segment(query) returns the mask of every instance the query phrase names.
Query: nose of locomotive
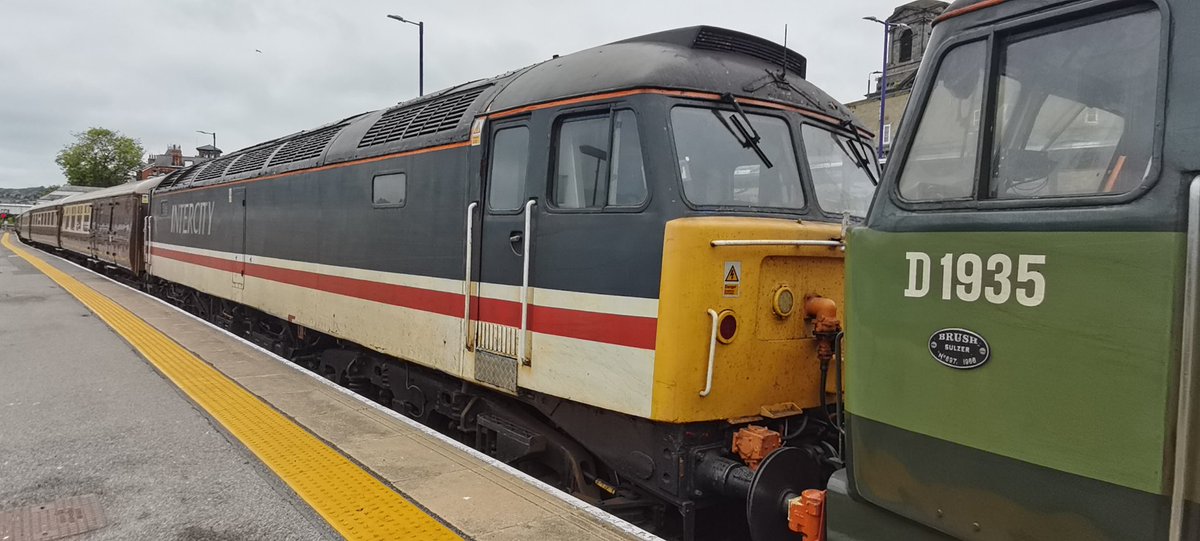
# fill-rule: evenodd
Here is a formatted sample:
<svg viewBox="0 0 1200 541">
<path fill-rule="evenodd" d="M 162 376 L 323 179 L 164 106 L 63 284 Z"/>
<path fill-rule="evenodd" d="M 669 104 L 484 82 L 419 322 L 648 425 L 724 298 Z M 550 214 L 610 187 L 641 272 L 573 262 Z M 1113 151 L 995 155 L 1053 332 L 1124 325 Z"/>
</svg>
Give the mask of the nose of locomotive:
<svg viewBox="0 0 1200 541">
<path fill-rule="evenodd" d="M 688 217 L 667 223 L 660 294 L 653 409 L 654 418 L 675 423 L 760 416 L 779 417 L 818 405 L 821 401 L 820 376 L 822 359 L 832 346 L 830 335 L 843 294 L 843 252 L 837 239 L 841 228 L 835 224 L 801 223 L 784 219 L 731 217 Z"/>
</svg>

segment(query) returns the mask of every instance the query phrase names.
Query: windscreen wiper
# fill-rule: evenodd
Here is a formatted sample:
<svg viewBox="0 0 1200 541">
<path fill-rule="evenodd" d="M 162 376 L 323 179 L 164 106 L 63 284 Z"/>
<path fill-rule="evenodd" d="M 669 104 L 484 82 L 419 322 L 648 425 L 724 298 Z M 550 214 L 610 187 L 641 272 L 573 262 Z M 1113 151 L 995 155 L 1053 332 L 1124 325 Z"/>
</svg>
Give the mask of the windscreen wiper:
<svg viewBox="0 0 1200 541">
<path fill-rule="evenodd" d="M 731 93 L 727 93 L 722 96 L 722 101 L 731 104 L 741 119 L 736 116 L 731 116 L 727 122 L 720 110 L 713 109 L 713 112 L 725 127 L 730 132 L 743 148 L 752 149 L 767 168 L 772 168 L 773 164 L 759 145 L 761 138 L 750 122 L 747 116 Z"/>
<path fill-rule="evenodd" d="M 853 144 L 845 145 L 837 135 L 832 134 L 835 141 L 842 150 L 853 158 L 856 163 L 868 176 L 873 185 L 878 186 L 879 182 L 874 170 L 868 166 L 868 159 L 862 150 L 867 147 L 857 128 L 848 119 L 842 122 L 843 127 L 849 130 L 855 137 L 855 142 L 860 143 L 857 145 Z"/>
</svg>

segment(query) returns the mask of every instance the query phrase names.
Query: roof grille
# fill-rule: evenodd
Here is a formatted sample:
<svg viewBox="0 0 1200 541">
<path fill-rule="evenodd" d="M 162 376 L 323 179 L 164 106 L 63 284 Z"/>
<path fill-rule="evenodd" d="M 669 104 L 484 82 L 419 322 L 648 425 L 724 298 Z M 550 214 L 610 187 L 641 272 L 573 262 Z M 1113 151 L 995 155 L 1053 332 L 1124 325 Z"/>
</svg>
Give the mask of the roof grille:
<svg viewBox="0 0 1200 541">
<path fill-rule="evenodd" d="M 786 50 L 786 66 L 788 70 L 798 74 L 802 77 L 806 77 L 806 60 L 803 56 L 780 45 L 755 37 L 739 33 L 716 28 L 706 27 L 700 29 L 693 43 L 691 48 L 723 51 L 743 54 L 757 58 L 777 66 L 783 65 Z"/>
<path fill-rule="evenodd" d="M 167 175 L 162 182 L 161 181 L 157 189 L 161 189 L 171 187 L 175 185 L 183 174 L 183 169 L 176 169 Z"/>
<path fill-rule="evenodd" d="M 304 133 L 284 143 L 282 147 L 271 159 L 269 165 L 272 166 L 300 161 L 320 156 L 333 138 L 344 128 L 346 124 L 340 124 Z"/>
<path fill-rule="evenodd" d="M 172 185 L 179 185 L 187 183 L 198 175 L 210 162 L 204 162 L 192 166 L 179 176 Z"/>
<path fill-rule="evenodd" d="M 369 129 L 360 141 L 359 148 L 451 130 L 457 126 L 469 109 L 471 105 L 487 86 L 482 86 L 462 92 L 448 95 L 409 106 L 388 111 Z"/>
<path fill-rule="evenodd" d="M 203 172 L 195 177 L 195 181 L 203 181 L 221 177 L 227 166 L 239 156 L 233 155 L 217 159 L 213 161 L 205 168 Z"/>
<path fill-rule="evenodd" d="M 229 167 L 225 174 L 232 175 L 262 168 L 268 159 L 282 144 L 276 144 L 252 150 L 239 155 L 238 160 Z"/>
</svg>

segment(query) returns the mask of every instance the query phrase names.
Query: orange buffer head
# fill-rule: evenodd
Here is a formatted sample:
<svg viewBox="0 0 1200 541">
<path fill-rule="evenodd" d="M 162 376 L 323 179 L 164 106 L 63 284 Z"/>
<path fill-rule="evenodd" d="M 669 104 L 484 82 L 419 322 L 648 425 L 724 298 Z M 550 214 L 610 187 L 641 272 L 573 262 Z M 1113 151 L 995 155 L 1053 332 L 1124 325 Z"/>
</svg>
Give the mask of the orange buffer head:
<svg viewBox="0 0 1200 541">
<path fill-rule="evenodd" d="M 824 514 L 825 490 L 810 489 L 803 491 L 802 495 L 788 500 L 788 512 L 789 528 L 792 532 L 799 533 L 804 541 L 825 541 L 825 519 Z"/>
</svg>

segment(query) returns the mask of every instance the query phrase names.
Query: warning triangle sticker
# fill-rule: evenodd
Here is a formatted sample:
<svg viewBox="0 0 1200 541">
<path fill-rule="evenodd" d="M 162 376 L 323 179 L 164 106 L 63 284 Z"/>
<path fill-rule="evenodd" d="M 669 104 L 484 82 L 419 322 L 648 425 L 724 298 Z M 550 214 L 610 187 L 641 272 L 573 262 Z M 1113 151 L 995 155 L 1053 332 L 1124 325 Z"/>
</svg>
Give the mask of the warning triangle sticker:
<svg viewBox="0 0 1200 541">
<path fill-rule="evenodd" d="M 736 266 L 730 265 L 727 273 L 725 277 L 725 282 L 734 282 L 741 281 L 736 271 Z"/>
</svg>

